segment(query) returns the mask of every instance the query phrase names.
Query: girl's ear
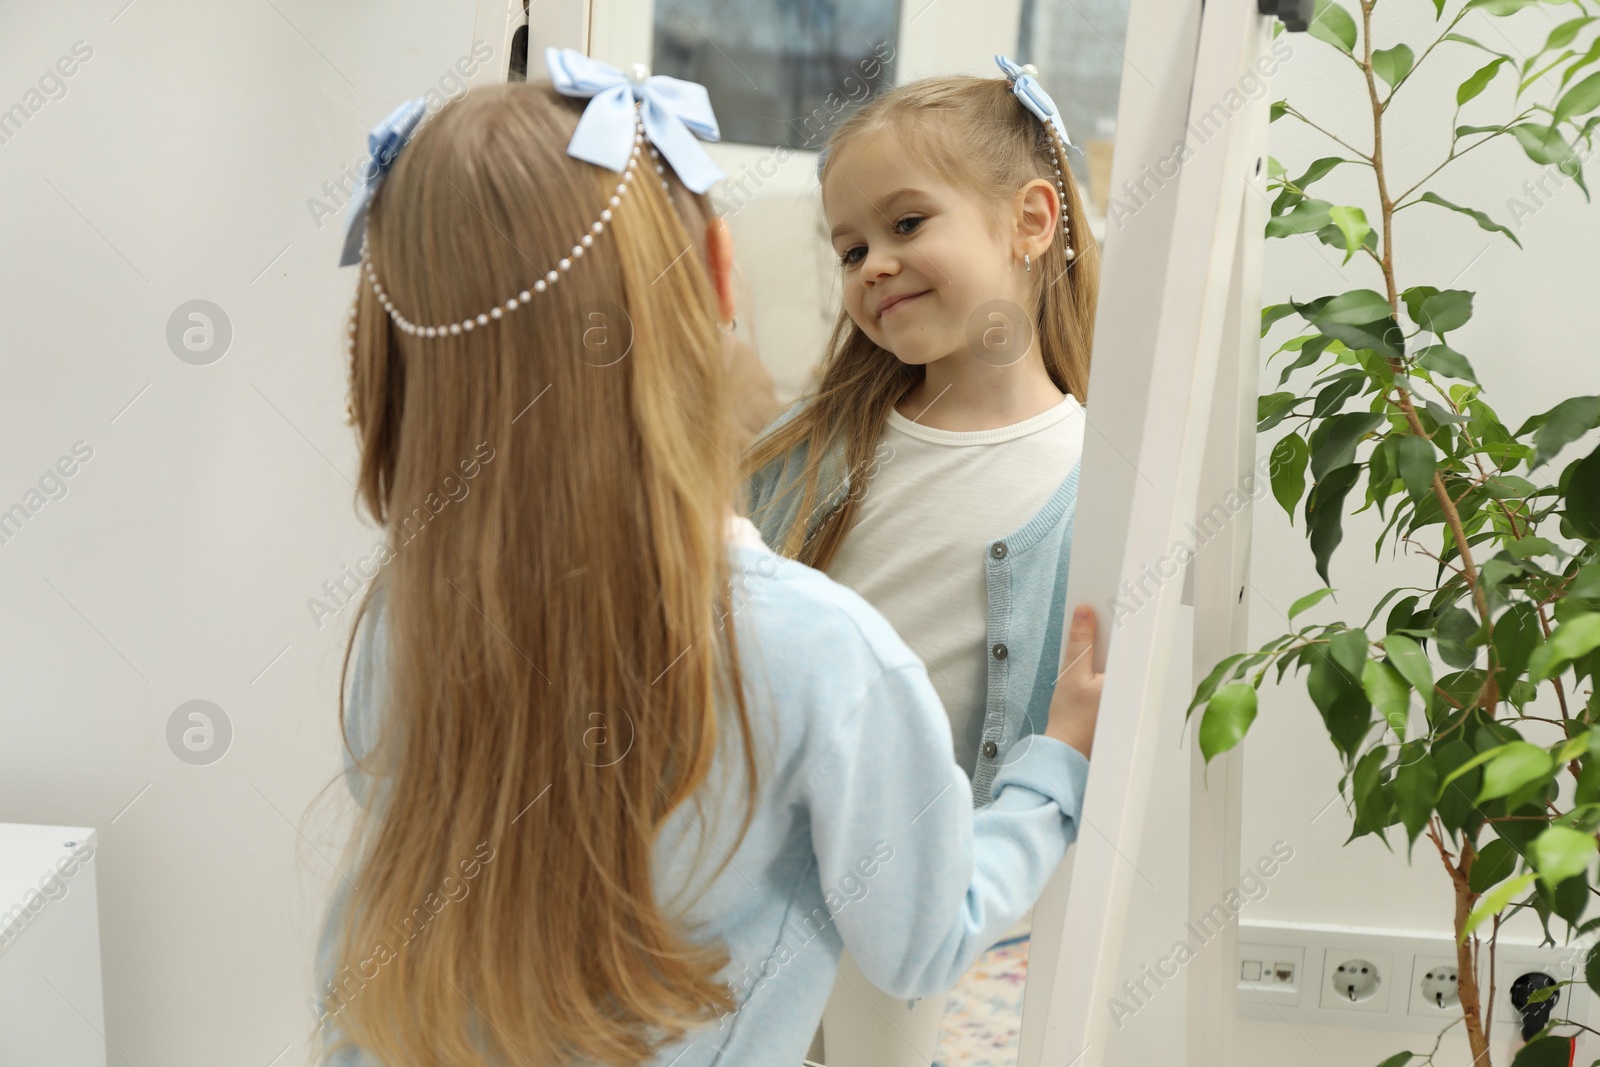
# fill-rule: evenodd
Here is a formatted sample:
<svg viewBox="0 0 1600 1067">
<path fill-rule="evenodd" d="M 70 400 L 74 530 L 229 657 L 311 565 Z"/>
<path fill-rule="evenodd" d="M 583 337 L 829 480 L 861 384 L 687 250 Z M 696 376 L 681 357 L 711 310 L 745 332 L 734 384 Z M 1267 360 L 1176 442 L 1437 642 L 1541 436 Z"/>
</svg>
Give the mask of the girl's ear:
<svg viewBox="0 0 1600 1067">
<path fill-rule="evenodd" d="M 1017 234 L 1019 241 L 1017 255 L 1027 254 L 1037 261 L 1048 247 L 1060 228 L 1060 213 L 1059 192 L 1052 183 L 1037 177 L 1024 185 L 1017 195 Z"/>
<path fill-rule="evenodd" d="M 720 217 L 713 217 L 707 223 L 705 239 L 708 266 L 718 303 L 719 317 L 723 323 L 732 322 L 736 313 L 733 282 L 733 249 L 731 232 L 725 220 Z"/>
</svg>

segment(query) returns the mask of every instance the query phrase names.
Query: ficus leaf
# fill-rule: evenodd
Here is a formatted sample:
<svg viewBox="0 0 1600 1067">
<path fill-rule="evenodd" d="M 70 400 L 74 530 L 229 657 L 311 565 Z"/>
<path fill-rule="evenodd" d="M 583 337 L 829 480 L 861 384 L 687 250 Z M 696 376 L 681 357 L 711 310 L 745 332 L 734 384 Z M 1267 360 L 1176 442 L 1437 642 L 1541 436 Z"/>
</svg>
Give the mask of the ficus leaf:
<svg viewBox="0 0 1600 1067">
<path fill-rule="evenodd" d="M 1535 458 L 1529 470 L 1536 469 L 1555 457 L 1566 446 L 1600 424 L 1600 395 L 1570 397 L 1543 414 L 1531 417 L 1514 435 L 1521 438 L 1529 429 L 1534 429 Z"/>
<path fill-rule="evenodd" d="M 1546 642 L 1533 650 L 1528 662 L 1529 681 L 1536 683 L 1541 682 L 1559 673 L 1566 664 L 1587 654 L 1600 646 L 1600 613 L 1586 612 L 1560 623 Z"/>
<path fill-rule="evenodd" d="M 1411 71 L 1415 58 L 1413 50 L 1403 43 L 1388 49 L 1375 50 L 1371 56 L 1373 71 L 1393 88 Z"/>
<path fill-rule="evenodd" d="M 1235 747 L 1243 738 L 1257 714 L 1257 694 L 1253 685 L 1239 680 L 1218 691 L 1209 701 L 1199 729 L 1199 738 L 1204 761 L 1209 763 L 1212 758 Z"/>
<path fill-rule="evenodd" d="M 1297 202 L 1289 213 L 1269 219 L 1265 227 L 1265 235 L 1270 239 L 1317 231 L 1330 223 L 1329 209 L 1334 205 L 1327 201 L 1307 198 Z"/>
<path fill-rule="evenodd" d="M 1567 1067 L 1571 1064 L 1573 1043 L 1569 1036 L 1548 1035 L 1543 1037 L 1539 1037 L 1518 1049 L 1511 1063 L 1511 1067 Z"/>
<path fill-rule="evenodd" d="M 1333 634 L 1329 639 L 1329 649 L 1335 661 L 1345 672 L 1353 682 L 1359 683 L 1363 676 L 1368 657 L 1369 640 L 1362 629 L 1346 629 Z"/>
<path fill-rule="evenodd" d="M 1593 834 L 1582 832 L 1571 827 L 1557 824 L 1548 826 L 1533 842 L 1528 851 L 1529 859 L 1544 880 L 1553 887 L 1568 878 L 1586 871 L 1600 849 Z"/>
<path fill-rule="evenodd" d="M 1458 107 L 1480 95 L 1493 79 L 1499 70 L 1507 61 L 1507 57 L 1499 56 L 1481 68 L 1459 85 L 1457 92 Z"/>
<path fill-rule="evenodd" d="M 1290 433 L 1280 440 L 1274 447 L 1270 456 L 1271 484 L 1275 498 L 1289 515 L 1292 526 L 1294 519 L 1294 510 L 1305 488 L 1305 472 L 1309 457 L 1309 449 L 1303 437 L 1296 433 Z"/>
<path fill-rule="evenodd" d="M 1395 774 L 1393 791 L 1401 819 L 1406 828 L 1409 842 L 1413 842 L 1427 824 L 1438 798 L 1439 778 L 1436 767 L 1430 755 L 1420 742 L 1404 747 L 1401 762 Z"/>
<path fill-rule="evenodd" d="M 1531 783 L 1550 776 L 1555 766 L 1551 753 L 1545 749 L 1527 742 L 1514 741 L 1503 747 L 1485 766 L 1483 785 L 1477 798 L 1478 803 L 1505 796 Z"/>
<path fill-rule="evenodd" d="M 1283 303 L 1264 307 L 1261 312 L 1261 336 L 1264 337 L 1274 323 L 1286 317 L 1297 313 L 1293 303 Z"/>
<path fill-rule="evenodd" d="M 1385 662 L 1369 659 L 1365 665 L 1362 679 L 1364 691 L 1368 699 L 1384 716 L 1390 727 L 1401 740 L 1405 740 L 1409 713 L 1409 700 L 1411 689 L 1405 680 L 1393 666 Z"/>
<path fill-rule="evenodd" d="M 1521 123 L 1511 127 L 1510 131 L 1522 146 L 1526 155 L 1535 162 L 1546 165 L 1555 164 L 1565 176 L 1572 178 L 1588 199 L 1589 195 L 1583 173 L 1582 162 L 1578 160 L 1572 148 L 1554 124 L 1547 126 L 1534 123 Z"/>
<path fill-rule="evenodd" d="M 1322 716 L 1330 737 L 1347 760 L 1353 757 L 1370 727 L 1371 709 L 1357 678 L 1341 667 L 1327 645 L 1317 644 L 1306 648 L 1305 657 L 1310 664 L 1306 689 Z"/>
<path fill-rule="evenodd" d="M 1323 587 L 1296 600 L 1291 607 L 1287 616 L 1290 622 L 1299 614 L 1335 592 L 1332 587 Z"/>
<path fill-rule="evenodd" d="M 1390 662 L 1418 693 L 1427 708 L 1432 708 L 1434 684 L 1431 664 L 1426 655 L 1412 638 L 1402 634 L 1390 633 L 1384 639 L 1383 646 Z"/>
<path fill-rule="evenodd" d="M 1432 493 L 1437 454 L 1435 447 L 1429 439 L 1415 434 L 1404 434 L 1398 438 L 1398 460 L 1399 474 L 1412 501 L 1417 503 Z"/>
<path fill-rule="evenodd" d="M 1239 663 L 1246 658 L 1246 653 L 1238 653 L 1229 656 L 1215 666 L 1198 687 L 1196 693 L 1187 710 L 1191 713 L 1195 707 L 1209 700 L 1215 692 L 1222 678 L 1226 675 Z"/>
<path fill-rule="evenodd" d="M 1600 538 L 1600 449 L 1575 464 L 1566 482 L 1566 504 L 1565 517 L 1581 536 L 1591 539 Z"/>
<path fill-rule="evenodd" d="M 1469 887 L 1473 893 L 1482 894 L 1515 871 L 1519 854 L 1510 843 L 1502 839 L 1497 839 L 1487 843 L 1479 852 L 1473 863 L 1469 878 Z"/>
<path fill-rule="evenodd" d="M 1539 643 L 1542 633 L 1534 606 L 1526 602 L 1519 602 L 1510 606 L 1494 624 L 1493 646 L 1501 675 L 1499 685 L 1503 693 L 1509 688 L 1510 680 L 1519 677 L 1526 668 L 1531 654 Z"/>
<path fill-rule="evenodd" d="M 1313 312 L 1309 319 L 1314 325 L 1337 324 L 1357 325 L 1371 323 L 1391 316 L 1392 309 L 1386 297 L 1370 288 L 1344 292 L 1329 299 Z"/>
<path fill-rule="evenodd" d="M 1571 119 L 1575 115 L 1585 114 L 1600 107 L 1600 72 L 1584 78 L 1563 94 L 1554 109 L 1553 121 L 1557 123 Z"/>
<path fill-rule="evenodd" d="M 1400 85 L 1405 75 L 1411 74 L 1411 66 L 1416 60 L 1416 53 L 1407 45 L 1395 45 L 1394 48 L 1381 48 L 1373 53 L 1373 73 L 1391 86 Z"/>
<path fill-rule="evenodd" d="M 1315 557 L 1317 569 L 1325 584 L 1331 585 L 1328 569 L 1332 554 L 1342 540 L 1342 510 L 1344 499 L 1359 477 L 1360 465 L 1352 463 L 1332 470 L 1317 480 L 1307 498 L 1306 509 L 1309 541 Z"/>
<path fill-rule="evenodd" d="M 1464 356 L 1442 343 L 1430 345 L 1418 350 L 1415 357 L 1419 365 L 1432 372 L 1477 383 L 1479 383 L 1470 364 Z"/>
<path fill-rule="evenodd" d="M 1425 330 L 1440 335 L 1464 325 L 1472 315 L 1473 292 L 1460 290 L 1443 290 L 1428 296 L 1413 317 L 1414 321 Z"/>
<path fill-rule="evenodd" d="M 1362 208 L 1341 205 L 1332 207 L 1329 211 L 1329 217 L 1342 234 L 1346 253 L 1343 263 L 1347 263 L 1366 244 L 1368 236 L 1373 232 Z"/>
<path fill-rule="evenodd" d="M 1342 157 L 1321 157 L 1312 162 L 1304 173 L 1298 178 L 1290 183 L 1303 191 L 1313 183 L 1319 180 L 1340 164 L 1351 161 Z"/>
<path fill-rule="evenodd" d="M 1509 904 L 1513 896 L 1525 890 L 1533 883 L 1537 876 L 1530 872 L 1504 882 L 1483 896 L 1478 905 L 1468 917 L 1457 940 L 1458 944 L 1462 943 L 1485 919 L 1498 914 Z"/>
<path fill-rule="evenodd" d="M 1536 6 L 1541 0 L 1469 0 L 1465 10 L 1483 10 L 1492 15 L 1505 17 L 1530 6 Z"/>
<path fill-rule="evenodd" d="M 1313 478 L 1319 480 L 1332 470 L 1352 463 L 1358 443 L 1386 420 L 1384 414 L 1373 412 L 1351 412 L 1326 419 L 1325 431 L 1319 440 L 1313 441 L 1310 468 Z"/>
<path fill-rule="evenodd" d="M 1308 28 L 1310 34 L 1352 55 L 1357 41 L 1357 26 L 1349 12 L 1331 0 L 1316 0 L 1313 16 Z"/>
<path fill-rule="evenodd" d="M 1479 210 L 1458 205 L 1447 200 L 1430 191 L 1420 194 L 1419 201 L 1438 205 L 1473 218 L 1482 229 L 1503 234 L 1521 248 L 1520 241 L 1512 230 L 1506 226 L 1495 221 L 1485 213 Z"/>
</svg>

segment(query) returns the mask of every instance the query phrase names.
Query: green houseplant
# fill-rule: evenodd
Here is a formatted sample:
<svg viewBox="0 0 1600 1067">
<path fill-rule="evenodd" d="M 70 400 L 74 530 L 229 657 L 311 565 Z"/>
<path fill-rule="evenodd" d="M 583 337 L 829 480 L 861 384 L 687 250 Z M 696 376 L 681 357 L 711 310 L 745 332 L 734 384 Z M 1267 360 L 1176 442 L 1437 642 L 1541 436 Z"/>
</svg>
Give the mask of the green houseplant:
<svg viewBox="0 0 1600 1067">
<path fill-rule="evenodd" d="M 1340 53 L 1371 103 L 1370 129 L 1341 133 L 1325 128 L 1285 99 L 1272 105 L 1272 119 L 1303 122 L 1327 138 L 1332 152 L 1292 174 L 1273 159 L 1270 239 L 1309 234 L 1370 265 L 1376 286 L 1263 308 L 1262 337 L 1283 319 L 1303 326 L 1272 355 L 1288 360 L 1275 389 L 1259 399 L 1258 431 L 1286 428 L 1272 449 L 1272 490 L 1293 521 L 1298 508 L 1323 586 L 1294 602 L 1289 621 L 1332 593 L 1329 564 L 1343 537 L 1343 518 L 1374 509 L 1386 524 L 1376 544 L 1422 554 L 1438 564 L 1432 586 L 1394 588 L 1378 602 L 1365 622 L 1308 625 L 1219 663 L 1195 692 L 1188 712 L 1202 714 L 1198 737 L 1207 760 L 1239 743 L 1256 715 L 1257 692 L 1269 669 L 1300 671 L 1345 769 L 1339 785 L 1353 811 L 1351 838 L 1404 832 L 1408 860 L 1424 836 L 1453 886 L 1462 1018 L 1476 1067 L 1489 1067 L 1494 943 L 1504 918 L 1517 909 L 1535 911 L 1551 943 L 1553 919 L 1568 943 L 1600 926 L 1591 909 L 1600 815 L 1600 451 L 1563 450 L 1600 424 L 1600 395 L 1568 398 L 1510 431 L 1484 399 L 1469 359 L 1451 340 L 1473 313 L 1475 293 L 1397 277 L 1393 245 L 1395 214 L 1406 209 L 1445 210 L 1521 247 L 1506 220 L 1438 196 L 1426 186 L 1484 143 L 1508 138 L 1533 164 L 1580 186 L 1600 108 L 1600 25 L 1585 0 L 1396 0 L 1433 17 L 1428 41 L 1375 47 L 1372 18 L 1380 0 L 1319 0 L 1310 34 Z M 1411 80 L 1437 50 L 1463 50 L 1483 63 L 1455 89 L 1448 156 L 1438 162 L 1406 159 L 1422 180 L 1398 188 L 1384 126 L 1392 102 L 1421 92 Z M 1543 48 L 1525 57 L 1487 46 L 1460 29 L 1521 16 L 1550 25 Z M 1566 1062 L 1573 1024 L 1562 1024 L 1558 1021 L 1516 1055 L 1516 1067 Z M 1365 205 L 1341 205 L 1316 197 L 1313 186 L 1340 167 L 1372 178 Z M 1381 1067 L 1432 1062 L 1432 1054 L 1401 1052 Z M 1585 977 L 1600 992 L 1600 954 L 1591 954 Z M 1476 960 L 1489 953 L 1488 989 L 1478 987 Z"/>
</svg>

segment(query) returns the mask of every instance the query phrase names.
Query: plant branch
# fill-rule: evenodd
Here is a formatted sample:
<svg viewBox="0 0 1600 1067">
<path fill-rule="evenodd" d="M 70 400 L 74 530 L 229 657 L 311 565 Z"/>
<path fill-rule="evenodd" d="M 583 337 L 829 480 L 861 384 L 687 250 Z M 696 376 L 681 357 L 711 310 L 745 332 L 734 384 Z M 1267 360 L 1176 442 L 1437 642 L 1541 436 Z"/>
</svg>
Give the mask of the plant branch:
<svg viewBox="0 0 1600 1067">
<path fill-rule="evenodd" d="M 1285 104 L 1284 113 L 1298 119 L 1336 142 L 1357 156 L 1362 161 L 1372 166 L 1373 157 L 1359 150 L 1325 128 L 1314 122 L 1292 107 Z"/>
</svg>

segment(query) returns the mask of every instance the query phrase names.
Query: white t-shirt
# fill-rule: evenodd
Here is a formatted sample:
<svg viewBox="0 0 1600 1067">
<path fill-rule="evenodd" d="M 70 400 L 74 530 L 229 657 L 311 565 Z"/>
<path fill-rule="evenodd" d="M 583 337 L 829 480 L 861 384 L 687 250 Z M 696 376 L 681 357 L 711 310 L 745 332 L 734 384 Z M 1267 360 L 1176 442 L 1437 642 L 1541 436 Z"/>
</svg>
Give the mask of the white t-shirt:
<svg viewBox="0 0 1600 1067">
<path fill-rule="evenodd" d="M 956 759 L 972 776 L 982 735 L 987 693 L 987 594 L 984 561 L 988 545 L 1020 529 L 1039 512 L 1082 455 L 1085 410 L 1069 393 L 1052 409 L 1014 425 L 979 431 L 959 432 L 923 427 L 891 409 L 878 449 L 876 470 L 861 501 L 858 519 L 825 573 L 853 589 L 882 613 L 927 666 L 931 681 L 950 717 Z"/>
</svg>

